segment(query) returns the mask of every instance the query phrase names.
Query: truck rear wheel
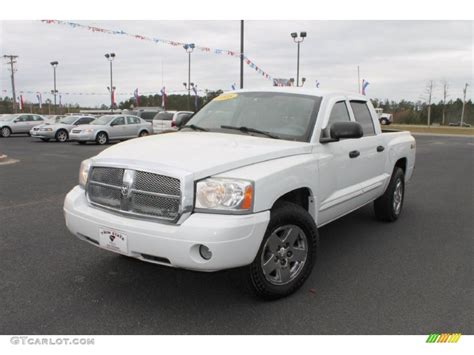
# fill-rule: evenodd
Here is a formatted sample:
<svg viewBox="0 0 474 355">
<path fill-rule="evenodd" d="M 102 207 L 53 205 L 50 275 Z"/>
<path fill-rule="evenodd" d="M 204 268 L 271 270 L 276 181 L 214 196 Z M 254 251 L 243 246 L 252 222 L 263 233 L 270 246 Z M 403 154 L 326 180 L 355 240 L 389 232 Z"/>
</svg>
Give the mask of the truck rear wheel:
<svg viewBox="0 0 474 355">
<path fill-rule="evenodd" d="M 250 285 L 254 292 L 260 297 L 266 299 L 276 299 L 290 295 L 302 286 L 311 273 L 315 262 L 318 245 L 318 233 L 316 225 L 313 219 L 305 209 L 296 204 L 288 202 L 280 202 L 272 209 L 270 221 L 256 258 L 249 267 Z"/>
<path fill-rule="evenodd" d="M 388 222 L 392 222 L 398 219 L 402 209 L 404 198 L 404 190 L 405 184 L 404 173 L 402 169 L 398 167 L 395 167 L 388 187 L 383 195 L 374 201 L 374 209 L 376 217 L 380 220 Z"/>
</svg>

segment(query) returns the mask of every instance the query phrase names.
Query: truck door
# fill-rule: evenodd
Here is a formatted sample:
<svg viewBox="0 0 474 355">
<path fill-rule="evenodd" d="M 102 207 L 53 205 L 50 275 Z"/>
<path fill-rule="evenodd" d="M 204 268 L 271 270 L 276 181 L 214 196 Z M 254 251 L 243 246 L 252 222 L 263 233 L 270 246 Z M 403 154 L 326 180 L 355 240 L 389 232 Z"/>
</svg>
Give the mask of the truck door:
<svg viewBox="0 0 474 355">
<path fill-rule="evenodd" d="M 386 181 L 391 176 L 385 170 L 385 162 L 387 158 L 387 153 L 388 149 L 384 146 L 384 142 L 380 130 L 376 130 L 375 121 L 377 118 L 372 115 L 368 106 L 367 102 L 359 100 L 350 100 L 350 108 L 353 114 L 355 121 L 360 123 L 363 129 L 364 134 L 362 138 L 357 141 L 357 149 L 360 153 L 357 159 L 359 168 L 356 172 L 357 178 L 360 182 L 362 191 L 362 195 L 358 198 L 360 205 L 362 205 L 381 195 Z"/>
<path fill-rule="evenodd" d="M 360 172 L 363 168 L 363 164 L 359 156 L 354 155 L 354 152 L 360 151 L 363 144 L 360 139 L 345 139 L 333 142 L 318 145 L 316 153 L 319 157 L 319 178 L 318 215 L 318 225 L 324 224 L 360 206 L 360 199 L 363 192 L 361 187 L 361 183 L 363 179 Z M 323 123 L 322 128 L 328 128 L 332 123 L 339 122 L 348 122 L 354 120 L 349 107 L 349 103 L 344 97 L 335 98 L 328 106 L 329 117 L 323 117 Z"/>
</svg>

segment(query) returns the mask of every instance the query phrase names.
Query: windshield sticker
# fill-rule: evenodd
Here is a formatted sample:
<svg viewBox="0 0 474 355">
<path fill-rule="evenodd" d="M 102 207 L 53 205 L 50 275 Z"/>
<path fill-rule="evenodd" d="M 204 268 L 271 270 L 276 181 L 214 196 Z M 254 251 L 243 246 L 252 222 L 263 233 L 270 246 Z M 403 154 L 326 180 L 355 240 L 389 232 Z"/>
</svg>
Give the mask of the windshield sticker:
<svg viewBox="0 0 474 355">
<path fill-rule="evenodd" d="M 223 101 L 233 99 L 237 97 L 238 95 L 234 93 L 229 93 L 227 94 L 222 94 L 215 98 L 214 101 Z"/>
</svg>

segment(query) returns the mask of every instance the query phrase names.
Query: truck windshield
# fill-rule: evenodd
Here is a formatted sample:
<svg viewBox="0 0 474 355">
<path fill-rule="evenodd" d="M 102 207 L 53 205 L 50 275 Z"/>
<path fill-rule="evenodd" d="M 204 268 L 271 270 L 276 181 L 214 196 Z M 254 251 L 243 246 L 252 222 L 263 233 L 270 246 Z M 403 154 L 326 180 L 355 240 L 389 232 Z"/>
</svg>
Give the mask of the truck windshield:
<svg viewBox="0 0 474 355">
<path fill-rule="evenodd" d="M 194 115 L 187 125 L 194 125 L 208 130 L 233 134 L 246 134 L 259 135 L 253 131 L 257 130 L 265 132 L 282 139 L 300 141 L 309 141 L 315 124 L 321 101 L 321 97 L 307 95 L 273 92 L 245 92 L 241 93 L 229 93 L 220 95 Z M 226 126 L 245 128 L 240 130 L 225 128 Z"/>
</svg>

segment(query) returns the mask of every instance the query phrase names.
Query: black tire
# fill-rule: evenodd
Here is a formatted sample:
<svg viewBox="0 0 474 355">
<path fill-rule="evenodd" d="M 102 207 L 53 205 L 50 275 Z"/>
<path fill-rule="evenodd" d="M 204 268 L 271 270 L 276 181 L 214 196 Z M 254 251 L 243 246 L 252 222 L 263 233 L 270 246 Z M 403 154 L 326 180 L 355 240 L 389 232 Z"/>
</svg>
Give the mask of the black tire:
<svg viewBox="0 0 474 355">
<path fill-rule="evenodd" d="M 59 130 L 58 130 L 55 136 L 56 141 L 63 143 L 67 141 L 69 137 L 68 136 L 68 132 L 66 130 L 62 129 L 61 129 Z"/>
<path fill-rule="evenodd" d="M 384 194 L 374 201 L 374 211 L 377 219 L 387 222 L 392 222 L 397 220 L 401 213 L 403 205 L 404 197 L 405 179 L 403 170 L 399 167 L 395 167 L 389 184 Z"/>
<path fill-rule="evenodd" d="M 255 260 L 248 268 L 250 288 L 260 297 L 269 300 L 276 299 L 290 295 L 300 288 L 309 276 L 315 264 L 319 241 L 318 231 L 314 220 L 306 210 L 297 204 L 286 202 L 280 202 L 271 211 L 270 221 Z M 292 235 L 296 225 L 296 239 L 288 237 L 287 241 L 292 239 L 293 246 L 288 246 L 283 236 L 278 236 L 279 229 L 286 233 L 285 227 L 289 227 L 288 235 Z M 301 256 L 304 249 L 306 249 L 305 260 L 301 263 L 295 260 L 297 254 Z M 285 269 L 289 276 L 288 282 L 282 282 Z M 271 244 L 275 245 L 277 252 L 273 253 L 271 249 Z M 279 268 L 272 275 L 271 267 Z M 270 266 L 265 273 L 263 264 Z M 272 243 L 271 238 L 276 241 Z M 294 274 L 290 275 L 293 269 Z M 283 245 L 278 245 L 279 241 Z"/>
<path fill-rule="evenodd" d="M 96 137 L 96 143 L 100 145 L 102 145 L 107 144 L 109 140 L 108 137 L 107 133 L 103 132 L 99 132 Z"/>
<path fill-rule="evenodd" d="M 6 138 L 11 136 L 12 132 L 10 128 L 8 127 L 2 127 L 0 131 L 0 136 Z"/>
<path fill-rule="evenodd" d="M 48 138 L 39 138 L 44 142 L 48 142 L 51 140 Z"/>
<path fill-rule="evenodd" d="M 139 137 L 141 137 L 148 136 L 149 134 L 149 132 L 145 130 L 144 130 L 139 133 Z"/>
</svg>

